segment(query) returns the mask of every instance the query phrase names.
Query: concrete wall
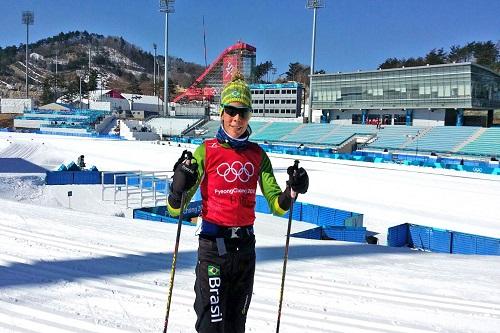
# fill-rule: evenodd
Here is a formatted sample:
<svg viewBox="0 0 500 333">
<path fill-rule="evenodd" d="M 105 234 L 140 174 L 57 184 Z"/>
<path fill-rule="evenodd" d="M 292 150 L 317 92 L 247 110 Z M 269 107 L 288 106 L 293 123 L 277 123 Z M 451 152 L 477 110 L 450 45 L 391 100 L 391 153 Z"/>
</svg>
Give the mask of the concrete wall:
<svg viewBox="0 0 500 333">
<path fill-rule="evenodd" d="M 71 134 L 91 134 L 84 128 L 72 128 L 54 127 L 46 128 L 48 127 L 42 127 L 40 130 L 41 133 L 52 133 Z"/>
<path fill-rule="evenodd" d="M 445 126 L 445 110 L 443 109 L 427 110 L 429 109 L 418 109 L 413 111 L 413 126 Z"/>
<path fill-rule="evenodd" d="M 154 104 L 148 103 L 141 103 L 140 100 L 138 101 L 134 101 L 133 106 L 133 110 L 140 110 L 145 111 L 158 112 L 158 109 L 162 110 L 162 102 L 160 99 L 159 104 L 155 103 Z"/>
<path fill-rule="evenodd" d="M 50 124 L 50 120 L 34 120 L 18 119 L 14 119 L 14 127 L 18 128 L 22 128 L 39 129 L 41 124 Z"/>
<path fill-rule="evenodd" d="M 14 99 L 4 98 L 0 100 L 0 113 L 23 113 L 25 109 L 32 109 L 33 107 L 33 100 L 31 99 Z"/>
<path fill-rule="evenodd" d="M 107 116 L 107 117 L 103 119 L 103 121 L 96 125 L 95 128 L 97 133 L 104 134 L 108 134 L 106 133 L 102 133 L 102 131 L 106 129 L 109 125 L 115 118 L 114 116 Z"/>
<path fill-rule="evenodd" d="M 150 141 L 159 140 L 160 136 L 154 132 L 142 132 L 141 129 L 144 125 L 143 122 L 132 120 L 120 120 L 120 136 L 121 136 L 128 140 L 133 140 Z"/>
<path fill-rule="evenodd" d="M 202 117 L 205 115 L 206 111 L 206 106 L 204 105 L 179 104 L 178 104 L 176 105 L 175 106 L 175 115 L 178 116 L 189 116 Z"/>
<path fill-rule="evenodd" d="M 103 95 L 103 101 L 90 101 L 91 109 L 106 110 L 113 111 L 117 110 L 121 108 L 121 110 L 130 110 L 130 106 L 129 101 L 125 99 L 104 97 Z M 98 105 L 94 107 L 93 108 L 94 105 Z M 135 103 L 134 106 L 135 108 Z"/>
<path fill-rule="evenodd" d="M 111 111 L 112 110 L 111 106 L 111 102 L 106 102 L 94 101 L 90 100 L 90 105 L 89 107 L 90 109 L 99 110 Z"/>
<path fill-rule="evenodd" d="M 169 136 L 180 135 L 182 131 L 183 131 L 200 119 L 194 118 L 154 118 L 147 122 L 147 123 L 154 131 L 160 135 L 165 135 Z"/>
<path fill-rule="evenodd" d="M 362 112 L 358 110 L 345 110 L 341 111 L 337 110 L 334 110 L 333 113 L 331 123 L 338 125 L 351 125 L 352 123 L 352 115 L 355 114 Z"/>
</svg>

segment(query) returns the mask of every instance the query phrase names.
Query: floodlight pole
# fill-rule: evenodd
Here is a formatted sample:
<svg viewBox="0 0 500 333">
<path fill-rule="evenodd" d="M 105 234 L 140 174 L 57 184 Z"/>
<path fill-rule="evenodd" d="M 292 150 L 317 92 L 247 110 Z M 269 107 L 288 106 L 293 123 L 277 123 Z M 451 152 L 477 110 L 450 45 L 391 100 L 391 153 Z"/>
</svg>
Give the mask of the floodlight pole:
<svg viewBox="0 0 500 333">
<path fill-rule="evenodd" d="M 80 111 L 82 108 L 82 76 L 85 75 L 85 70 L 79 69 L 81 70 L 76 70 L 76 74 L 78 75 L 79 79 L 79 105 Z"/>
<path fill-rule="evenodd" d="M 168 14 L 174 12 L 173 4 L 176 0 L 160 0 L 160 12 L 165 12 L 165 25 L 164 48 L 164 52 L 165 56 L 164 63 L 164 102 L 163 109 L 164 117 L 168 117 L 168 103 L 169 99 L 168 92 Z"/>
<path fill-rule="evenodd" d="M 308 122 L 312 124 L 312 95 L 313 97 L 312 90 L 312 77 L 314 73 L 315 52 L 316 36 L 316 27 L 317 9 L 324 7 L 324 0 L 307 0 L 306 8 L 313 9 L 313 26 L 312 35 L 311 58 L 310 72 L 309 89 L 309 103 Z"/>
<path fill-rule="evenodd" d="M 91 44 L 89 44 L 88 57 L 88 64 L 89 76 L 91 72 Z"/>
<path fill-rule="evenodd" d="M 58 73 L 58 50 L 56 50 L 55 59 L 56 57 L 55 72 L 55 85 L 54 92 L 55 102 L 57 102 L 57 93 L 58 89 L 57 85 Z"/>
<path fill-rule="evenodd" d="M 27 99 L 29 97 L 28 86 L 28 54 L 29 46 L 28 48 L 29 40 L 29 25 L 33 25 L 34 23 L 34 12 L 32 11 L 23 11 L 22 14 L 22 23 L 27 25 L 26 26 L 26 55 L 25 70 L 26 68 L 25 74 L 26 96 Z"/>
<path fill-rule="evenodd" d="M 154 52 L 154 61 L 153 67 L 154 71 L 153 80 L 153 96 L 156 96 L 156 62 L 157 46 L 154 42 L 153 44 Z"/>
</svg>

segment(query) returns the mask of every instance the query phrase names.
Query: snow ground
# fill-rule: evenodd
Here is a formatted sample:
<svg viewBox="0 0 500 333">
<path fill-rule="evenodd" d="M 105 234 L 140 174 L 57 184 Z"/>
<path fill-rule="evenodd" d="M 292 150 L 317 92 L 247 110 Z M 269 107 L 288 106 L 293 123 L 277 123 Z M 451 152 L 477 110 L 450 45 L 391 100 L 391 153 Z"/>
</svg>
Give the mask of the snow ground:
<svg viewBox="0 0 500 333">
<path fill-rule="evenodd" d="M 130 211 L 122 203 L 114 205 L 108 193 L 102 202 L 100 186 L 44 186 L 41 174 L 0 174 L 0 332 L 159 332 L 163 327 L 172 253 L 176 231 L 175 225 L 129 219 Z M 500 258 L 492 256 L 469 256 L 431 253 L 383 246 L 291 238 L 281 332 L 497 332 L 500 325 Z M 388 226 L 407 222 L 500 237 L 499 205 L 500 177 L 398 165 L 380 166 L 368 163 L 311 158 L 301 159 L 301 165 L 308 170 L 311 180 L 310 191 L 298 200 L 364 213 L 364 225 L 384 242 Z M 153 143 L 117 141 L 10 133 L 0 133 L 0 157 L 20 158 L 51 170 L 84 154 L 87 165 L 95 165 L 101 170 L 169 170 L 184 148 Z M 256 229 L 257 245 L 257 262 L 255 288 L 247 323 L 247 332 L 274 332 L 276 319 L 287 220 L 257 213 Z M 183 226 L 168 332 L 194 332 L 193 289 L 197 242 L 195 227 Z M 287 168 L 294 156 L 270 155 L 279 183 L 284 185 Z M 307 224 L 294 221 L 293 231 L 306 230 Z M 73 191 L 70 210 L 66 194 L 69 189 Z"/>
</svg>

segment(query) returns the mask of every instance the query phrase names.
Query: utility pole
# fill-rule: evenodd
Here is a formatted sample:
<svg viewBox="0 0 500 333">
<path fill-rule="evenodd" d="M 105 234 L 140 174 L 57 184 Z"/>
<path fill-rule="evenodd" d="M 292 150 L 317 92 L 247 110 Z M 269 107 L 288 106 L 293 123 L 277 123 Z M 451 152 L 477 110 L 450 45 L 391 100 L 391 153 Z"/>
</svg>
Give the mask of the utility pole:
<svg viewBox="0 0 500 333">
<path fill-rule="evenodd" d="M 160 12 L 165 12 L 165 30 L 164 51 L 165 57 L 164 62 L 164 105 L 163 109 L 164 117 L 168 117 L 168 104 L 169 100 L 168 85 L 168 14 L 174 12 L 173 4 L 176 0 L 160 0 Z"/>
<path fill-rule="evenodd" d="M 315 52 L 316 32 L 316 28 L 317 8 L 324 8 L 324 0 L 307 0 L 306 8 L 313 9 L 313 26 L 312 35 L 311 58 L 310 72 L 309 89 L 309 103 L 308 122 L 312 124 L 312 99 L 313 95 L 312 82 L 312 77 L 314 73 Z"/>
<path fill-rule="evenodd" d="M 156 63 L 158 79 L 158 87 L 156 88 L 159 88 L 159 84 L 161 80 L 161 73 L 160 69 L 161 69 L 160 65 L 160 61 L 157 59 L 156 58 Z M 158 115 L 160 115 L 160 93 L 158 89 L 157 91 L 157 107 Z"/>
<path fill-rule="evenodd" d="M 29 96 L 28 87 L 28 58 L 29 30 L 29 25 L 33 25 L 34 23 L 34 12 L 32 11 L 23 11 L 22 14 L 22 23 L 27 25 L 26 26 L 26 55 L 25 70 L 26 68 L 25 76 L 26 94 L 26 98 L 30 97 Z"/>
</svg>

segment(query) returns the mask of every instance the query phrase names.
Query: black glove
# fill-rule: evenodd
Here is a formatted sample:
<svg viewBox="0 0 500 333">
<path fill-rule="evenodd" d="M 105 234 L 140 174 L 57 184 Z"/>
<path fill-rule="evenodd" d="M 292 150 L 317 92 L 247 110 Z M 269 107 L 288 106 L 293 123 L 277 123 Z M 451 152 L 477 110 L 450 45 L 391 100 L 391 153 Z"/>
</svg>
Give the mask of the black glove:
<svg viewBox="0 0 500 333">
<path fill-rule="evenodd" d="M 183 163 L 186 159 L 192 159 L 192 154 L 190 151 L 186 150 L 184 150 L 181 155 L 181 156 L 174 165 L 173 170 L 175 172 L 179 164 Z"/>
<path fill-rule="evenodd" d="M 192 155 L 190 151 L 185 150 L 182 154 L 181 158 L 177 161 L 174 167 L 174 173 L 172 182 L 171 187 L 171 192 L 177 194 L 181 194 L 189 189 L 194 186 L 197 180 L 198 176 L 197 171 L 198 167 L 197 163 L 192 161 Z"/>
<path fill-rule="evenodd" d="M 307 173 L 303 167 L 297 168 L 298 164 L 294 164 L 296 165 L 288 167 L 287 172 L 290 178 L 287 183 L 292 189 L 294 191 L 298 193 L 303 194 L 307 192 L 309 184 L 309 178 Z"/>
</svg>

